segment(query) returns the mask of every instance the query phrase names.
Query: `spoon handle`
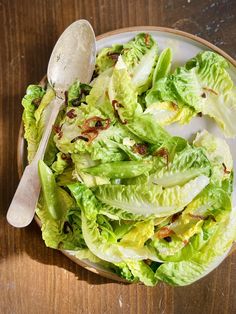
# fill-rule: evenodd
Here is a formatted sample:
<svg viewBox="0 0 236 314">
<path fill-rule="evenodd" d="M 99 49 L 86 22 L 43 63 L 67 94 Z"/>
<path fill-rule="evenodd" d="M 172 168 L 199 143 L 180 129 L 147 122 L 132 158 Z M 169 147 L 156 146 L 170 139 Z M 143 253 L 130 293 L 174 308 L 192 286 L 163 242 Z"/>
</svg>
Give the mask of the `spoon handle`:
<svg viewBox="0 0 236 314">
<path fill-rule="evenodd" d="M 56 97 L 51 104 L 53 107 L 48 123 L 41 140 L 36 154 L 31 164 L 26 167 L 11 203 L 7 213 L 7 220 L 12 226 L 20 228 L 29 225 L 32 220 L 34 216 L 36 204 L 39 196 L 40 188 L 40 181 L 38 173 L 38 161 L 43 158 L 47 145 L 51 132 L 52 128 L 64 100 Z"/>
</svg>

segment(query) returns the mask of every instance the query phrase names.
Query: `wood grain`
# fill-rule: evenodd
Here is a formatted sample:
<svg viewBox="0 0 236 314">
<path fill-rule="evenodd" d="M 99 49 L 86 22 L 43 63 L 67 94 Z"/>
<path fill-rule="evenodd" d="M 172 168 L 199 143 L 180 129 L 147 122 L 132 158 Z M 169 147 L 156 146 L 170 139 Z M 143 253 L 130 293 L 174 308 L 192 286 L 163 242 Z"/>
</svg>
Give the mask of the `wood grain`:
<svg viewBox="0 0 236 314">
<path fill-rule="evenodd" d="M 139 25 L 154 25 L 178 28 L 205 38 L 224 50 L 234 58 L 236 57 L 236 8 L 234 0 L 209 1 L 201 0 L 196 1 L 168 0 L 92 0 L 88 1 L 62 0 L 0 0 L 0 17 L 2 28 L 0 34 L 0 152 L 0 175 L 1 179 L 0 204 L 0 312 L 5 314 L 44 313 L 163 313 L 169 314 L 196 313 L 236 313 L 236 303 L 235 292 L 236 286 L 236 254 L 229 256 L 218 269 L 205 278 L 189 287 L 173 288 L 161 284 L 153 289 L 138 285 L 127 285 L 115 283 L 84 270 L 69 260 L 59 252 L 46 248 L 41 239 L 40 231 L 35 223 L 25 229 L 14 229 L 6 223 L 5 214 L 15 190 L 18 180 L 16 161 L 17 137 L 21 119 L 22 110 L 20 102 L 26 86 L 30 83 L 36 82 L 45 74 L 49 56 L 56 39 L 66 26 L 78 18 L 88 19 L 93 26 L 97 35 L 118 28 Z"/>
</svg>

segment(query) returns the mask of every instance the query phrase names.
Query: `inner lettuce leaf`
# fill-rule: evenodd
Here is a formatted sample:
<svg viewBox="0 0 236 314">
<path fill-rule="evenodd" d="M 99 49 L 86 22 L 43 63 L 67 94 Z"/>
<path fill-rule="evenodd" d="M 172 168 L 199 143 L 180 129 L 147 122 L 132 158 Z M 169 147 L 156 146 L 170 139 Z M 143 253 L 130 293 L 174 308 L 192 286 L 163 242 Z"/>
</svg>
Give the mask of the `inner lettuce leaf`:
<svg viewBox="0 0 236 314">
<path fill-rule="evenodd" d="M 108 117 L 113 121 L 115 117 L 114 116 L 114 111 L 109 99 L 108 94 L 108 89 L 113 71 L 114 70 L 109 68 L 109 69 L 105 71 L 96 78 L 94 82 L 91 90 L 89 94 L 86 98 L 86 102 L 88 105 L 88 112 L 89 110 L 93 111 L 94 107 L 101 111 L 101 113 Z"/>
<path fill-rule="evenodd" d="M 144 112 L 152 115 L 157 123 L 163 126 L 165 126 L 175 122 L 177 122 L 181 124 L 186 124 L 190 122 L 191 120 L 196 114 L 195 110 L 189 107 L 182 107 L 180 108 L 175 105 L 175 103 L 165 101 L 167 102 L 155 102 L 150 104 Z"/>
<path fill-rule="evenodd" d="M 142 109 L 140 105 L 137 101 L 137 93 L 135 89 L 125 63 L 124 62 L 121 56 L 120 56 L 112 74 L 108 90 L 110 102 L 114 107 L 121 120 L 124 125 L 128 121 L 132 119 L 135 113 L 141 113 Z"/>
<path fill-rule="evenodd" d="M 203 175 L 201 175 L 182 186 L 176 186 L 164 189 L 162 186 L 154 185 L 147 186 L 137 185 L 106 185 L 95 187 L 94 191 L 97 198 L 106 204 L 116 207 L 119 207 L 132 213 L 139 214 L 146 216 L 154 214 L 157 217 L 164 217 L 179 212 L 199 194 L 209 183 L 209 178 Z"/>
<path fill-rule="evenodd" d="M 92 160 L 91 156 L 87 153 L 83 153 L 85 154 L 73 154 L 71 155 L 74 165 L 75 163 L 75 167 L 74 176 L 76 177 L 78 181 L 83 182 L 86 186 L 91 187 L 102 184 L 108 184 L 110 183 L 109 179 L 102 177 L 102 175 L 92 175 L 88 173 L 84 170 L 88 169 L 86 168 L 91 169 L 89 168 L 95 166 L 99 163 L 96 161 Z"/>
<path fill-rule="evenodd" d="M 133 85 L 136 90 L 137 90 L 138 94 L 141 94 L 147 90 L 151 86 L 152 82 L 152 78 L 157 57 L 158 48 L 156 42 L 150 34 L 145 33 L 141 33 L 136 35 L 134 39 L 123 45 L 123 49 L 121 53 L 123 59 L 128 69 L 129 75 L 131 76 Z"/>
<path fill-rule="evenodd" d="M 132 83 L 136 91 L 141 94 L 147 90 L 151 86 L 152 82 L 152 77 L 154 69 L 156 63 L 158 47 L 156 42 L 150 34 L 140 33 L 131 40 L 123 45 L 114 45 L 111 47 L 102 49 L 97 58 L 96 63 L 96 68 L 95 72 L 100 75 L 107 70 L 116 67 L 117 61 L 122 58 L 127 68 L 128 74 L 132 79 Z"/>
<path fill-rule="evenodd" d="M 144 172 L 148 172 L 152 169 L 153 165 L 154 164 L 150 161 L 142 160 L 138 161 L 121 161 L 109 163 L 103 163 L 99 165 L 83 169 L 83 171 L 92 175 L 99 175 L 103 177 L 107 177 L 112 179 L 121 178 L 129 178 L 136 177 L 144 173 Z"/>
</svg>

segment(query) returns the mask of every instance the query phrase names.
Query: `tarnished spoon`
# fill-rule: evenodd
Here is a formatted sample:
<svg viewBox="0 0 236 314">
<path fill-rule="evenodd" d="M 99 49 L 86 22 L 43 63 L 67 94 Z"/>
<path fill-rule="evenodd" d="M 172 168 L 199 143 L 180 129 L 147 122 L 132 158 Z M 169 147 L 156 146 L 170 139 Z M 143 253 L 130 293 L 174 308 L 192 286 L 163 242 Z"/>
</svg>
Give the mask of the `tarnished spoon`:
<svg viewBox="0 0 236 314">
<path fill-rule="evenodd" d="M 64 96 L 70 85 L 76 80 L 85 83 L 89 82 L 94 71 L 96 55 L 96 45 L 94 32 L 89 22 L 85 20 L 78 20 L 70 25 L 62 34 L 58 40 L 52 52 L 48 66 L 47 75 L 49 83 L 55 90 L 56 96 L 50 105 L 52 109 L 48 123 L 41 140 L 36 154 L 31 164 L 26 167 L 20 182 L 11 203 L 7 213 L 7 219 L 10 224 L 16 227 L 26 227 L 32 220 L 35 213 L 35 209 L 40 190 L 40 180 L 38 174 L 38 161 L 43 158 L 51 132 L 53 124 L 64 101 Z"/>
</svg>

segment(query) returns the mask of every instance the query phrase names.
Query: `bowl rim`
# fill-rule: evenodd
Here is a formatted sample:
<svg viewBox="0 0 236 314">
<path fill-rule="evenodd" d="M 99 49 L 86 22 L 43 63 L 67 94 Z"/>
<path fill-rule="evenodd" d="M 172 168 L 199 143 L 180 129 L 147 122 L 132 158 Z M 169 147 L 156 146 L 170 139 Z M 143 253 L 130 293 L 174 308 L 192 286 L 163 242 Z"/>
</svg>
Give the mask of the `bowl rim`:
<svg viewBox="0 0 236 314">
<path fill-rule="evenodd" d="M 96 37 L 96 41 L 115 35 L 125 33 L 136 32 L 157 31 L 177 35 L 181 37 L 185 37 L 193 41 L 193 42 L 197 42 L 205 46 L 221 55 L 236 68 L 236 60 L 234 59 L 228 54 L 221 49 L 216 46 L 208 41 L 202 38 L 184 31 L 166 27 L 154 26 L 135 26 L 122 28 L 106 32 L 97 36 Z M 61 252 L 71 260 L 80 266 L 94 273 L 117 282 L 131 284 L 127 280 L 123 279 L 114 273 L 105 270 L 93 268 L 93 267 L 88 265 L 85 261 L 81 260 L 70 254 L 66 251 L 58 249 Z M 18 175 L 19 179 L 20 179 L 24 170 L 24 151 L 25 147 L 23 122 L 21 121 L 17 142 L 17 167 Z M 40 228 L 41 226 L 40 220 L 35 213 L 34 219 Z M 40 80 L 39 84 L 43 86 L 46 81 L 46 75 Z M 231 249 L 230 254 L 235 249 Z"/>
</svg>

